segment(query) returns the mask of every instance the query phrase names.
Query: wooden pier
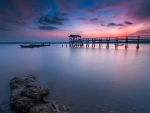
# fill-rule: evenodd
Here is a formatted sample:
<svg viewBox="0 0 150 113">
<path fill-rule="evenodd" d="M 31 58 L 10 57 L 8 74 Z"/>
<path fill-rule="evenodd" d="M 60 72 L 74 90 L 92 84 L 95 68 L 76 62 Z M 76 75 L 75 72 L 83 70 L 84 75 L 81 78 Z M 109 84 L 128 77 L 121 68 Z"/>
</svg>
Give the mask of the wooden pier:
<svg viewBox="0 0 150 113">
<path fill-rule="evenodd" d="M 119 45 L 119 44 L 123 44 L 125 45 L 125 49 L 127 49 L 129 44 L 130 43 L 135 43 L 137 44 L 136 49 L 139 49 L 139 44 L 145 42 L 149 42 L 150 44 L 150 35 L 134 36 L 127 36 L 113 37 L 109 37 L 93 38 L 81 38 L 81 36 L 79 35 L 70 35 L 69 38 L 69 46 L 72 47 L 83 47 L 85 44 L 88 49 L 90 44 L 92 45 L 92 48 L 95 48 L 95 45 L 98 44 L 99 44 L 99 47 L 101 47 L 104 42 L 106 44 L 106 48 L 109 48 L 110 43 L 113 44 L 115 44 L 115 48 L 117 49 Z"/>
</svg>

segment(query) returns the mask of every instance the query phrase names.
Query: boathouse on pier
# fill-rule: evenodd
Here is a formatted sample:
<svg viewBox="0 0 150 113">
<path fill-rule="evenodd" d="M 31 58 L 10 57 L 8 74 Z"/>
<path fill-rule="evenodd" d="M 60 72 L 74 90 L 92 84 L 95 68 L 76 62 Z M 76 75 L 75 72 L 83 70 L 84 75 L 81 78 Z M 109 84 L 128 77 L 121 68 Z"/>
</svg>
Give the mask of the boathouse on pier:
<svg viewBox="0 0 150 113">
<path fill-rule="evenodd" d="M 83 41 L 81 36 L 79 35 L 70 35 L 69 38 L 69 43 L 70 47 L 78 47 L 83 45 Z"/>
</svg>

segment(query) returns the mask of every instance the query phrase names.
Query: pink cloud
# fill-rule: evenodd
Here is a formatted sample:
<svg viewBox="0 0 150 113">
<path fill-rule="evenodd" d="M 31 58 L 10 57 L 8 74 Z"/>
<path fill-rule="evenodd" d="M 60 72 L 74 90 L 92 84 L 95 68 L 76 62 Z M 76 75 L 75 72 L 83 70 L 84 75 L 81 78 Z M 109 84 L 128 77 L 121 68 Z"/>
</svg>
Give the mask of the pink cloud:
<svg viewBox="0 0 150 113">
<path fill-rule="evenodd" d="M 126 5 L 127 7 L 129 3 L 128 2 L 130 1 L 126 2 L 125 2 L 117 4 L 111 5 L 107 5 L 102 7 L 94 8 L 88 11 L 90 13 L 94 13 L 100 11 L 114 9 L 122 9 L 126 7 Z"/>
</svg>

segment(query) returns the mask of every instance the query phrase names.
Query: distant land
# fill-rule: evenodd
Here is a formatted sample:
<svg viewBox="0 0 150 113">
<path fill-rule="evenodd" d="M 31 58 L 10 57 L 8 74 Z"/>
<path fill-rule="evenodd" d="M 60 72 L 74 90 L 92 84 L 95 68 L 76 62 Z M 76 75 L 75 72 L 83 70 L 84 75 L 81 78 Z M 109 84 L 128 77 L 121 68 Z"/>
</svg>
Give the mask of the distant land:
<svg viewBox="0 0 150 113">
<path fill-rule="evenodd" d="M 0 42 L 0 44 L 42 44 L 40 43 L 49 44 L 69 44 L 69 40 L 68 42 Z M 140 43 L 146 43 L 144 44 L 149 43 L 150 43 L 150 40 L 140 40 Z M 137 43 L 137 41 L 128 41 L 128 43 Z M 111 41 L 108 43 L 117 43 L 115 41 Z M 126 42 L 118 41 L 118 43 L 124 43 Z M 103 41 L 102 43 L 107 43 L 107 41 Z M 97 43 L 99 42 L 94 42 Z"/>
</svg>

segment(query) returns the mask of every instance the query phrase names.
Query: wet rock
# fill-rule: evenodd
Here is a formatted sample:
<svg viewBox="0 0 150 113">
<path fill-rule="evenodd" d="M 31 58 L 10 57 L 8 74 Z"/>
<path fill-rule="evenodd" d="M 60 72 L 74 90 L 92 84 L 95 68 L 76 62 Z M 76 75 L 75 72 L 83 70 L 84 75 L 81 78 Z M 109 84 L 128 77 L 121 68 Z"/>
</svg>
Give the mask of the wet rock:
<svg viewBox="0 0 150 113">
<path fill-rule="evenodd" d="M 16 77 L 10 80 L 10 89 L 13 89 L 11 90 L 16 89 L 17 89 L 21 87 L 22 87 L 23 83 L 24 85 L 24 80 L 20 77 Z"/>
<path fill-rule="evenodd" d="M 30 75 L 28 76 L 18 77 L 14 77 L 14 78 L 10 80 L 10 88 L 12 91 L 12 95 L 20 95 L 20 94 L 24 88 L 25 88 L 28 83 L 31 84 L 31 82 L 29 82 L 34 80 L 35 82 L 35 76 Z"/>
<path fill-rule="evenodd" d="M 52 104 L 52 108 L 51 109 L 52 113 L 70 113 L 70 108 L 65 106 L 60 107 L 57 101 L 53 101 Z"/>
<path fill-rule="evenodd" d="M 43 101 L 44 103 L 48 103 L 50 101 L 44 97 L 43 96 Z"/>
<path fill-rule="evenodd" d="M 29 112 L 30 113 L 52 113 L 49 108 L 45 105 L 38 105 L 33 107 L 32 107 Z"/>
<path fill-rule="evenodd" d="M 24 89 L 23 89 L 21 93 L 21 96 L 26 96 L 26 97 L 38 100 L 40 99 L 40 95 L 39 91 L 40 93 L 40 88 L 36 87 L 29 87 Z"/>
<path fill-rule="evenodd" d="M 61 110 L 65 112 L 69 112 L 70 110 L 70 108 L 65 106 L 62 106 Z"/>
<path fill-rule="evenodd" d="M 52 104 L 52 111 L 43 103 L 47 103 L 50 101 L 45 97 L 49 94 L 50 90 L 49 88 L 43 88 L 36 86 L 36 84 L 34 82 L 36 77 L 31 75 L 28 76 L 20 77 L 16 77 L 10 80 L 10 88 L 12 92 L 12 94 L 10 98 L 10 102 L 11 108 L 15 110 L 19 113 L 69 113 L 69 108 L 68 108 L 64 106 L 60 109 L 57 101 L 54 101 Z"/>
<path fill-rule="evenodd" d="M 59 110 L 59 106 L 57 101 L 53 101 L 55 102 L 52 102 L 52 111 L 57 113 L 61 110 Z"/>
<path fill-rule="evenodd" d="M 36 87 L 35 83 L 34 82 L 31 82 L 27 83 L 26 87 Z"/>
<path fill-rule="evenodd" d="M 41 96 L 48 95 L 50 91 L 50 88 L 42 88 L 44 89 L 40 89 L 40 94 Z"/>
<path fill-rule="evenodd" d="M 17 112 L 22 113 L 22 112 L 27 113 L 29 112 L 30 108 L 34 106 L 34 100 L 27 98 L 29 97 L 15 96 L 11 96 L 10 103 L 11 107 L 17 111 Z"/>
<path fill-rule="evenodd" d="M 32 87 L 28 87 L 22 90 L 21 95 L 24 96 L 34 99 L 39 100 L 44 96 L 48 94 L 50 90 L 49 88 L 42 89 L 36 86 Z"/>
</svg>

